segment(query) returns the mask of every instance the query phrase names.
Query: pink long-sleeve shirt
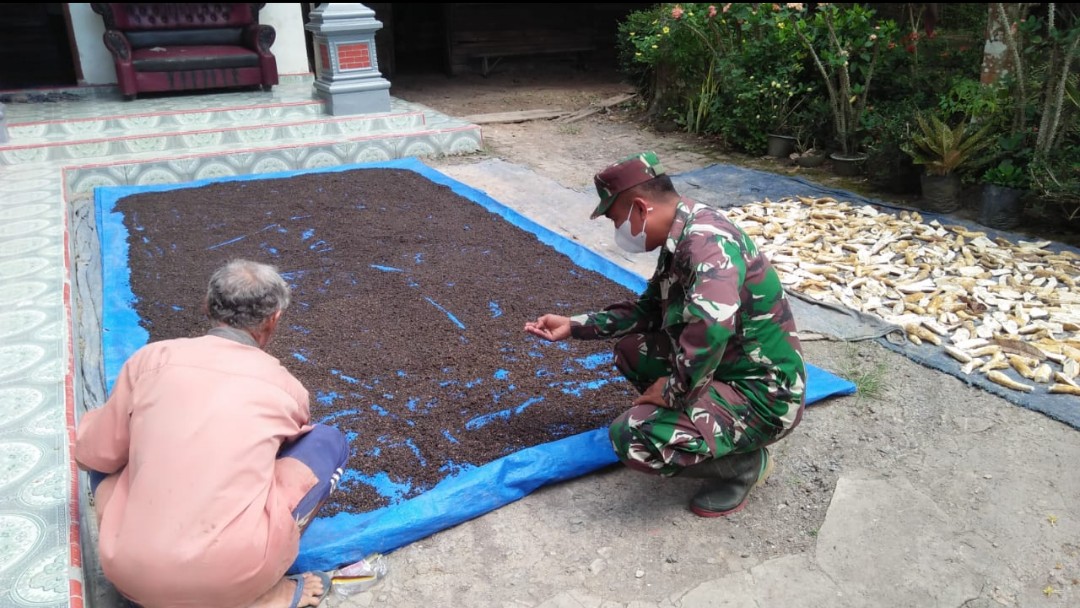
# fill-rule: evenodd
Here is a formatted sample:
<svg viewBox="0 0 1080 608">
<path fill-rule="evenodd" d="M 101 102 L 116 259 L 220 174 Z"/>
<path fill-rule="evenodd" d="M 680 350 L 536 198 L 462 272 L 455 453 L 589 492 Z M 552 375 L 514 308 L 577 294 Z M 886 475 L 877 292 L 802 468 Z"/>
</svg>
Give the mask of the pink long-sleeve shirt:
<svg viewBox="0 0 1080 608">
<path fill-rule="evenodd" d="M 300 531 L 291 513 L 310 484 L 295 480 L 296 467 L 283 466 L 275 459 L 282 444 L 311 430 L 308 391 L 272 356 L 257 348 L 212 335 L 151 343 L 140 349 L 125 363 L 104 407 L 87 412 L 78 425 L 74 457 L 81 467 L 107 473 L 121 471 L 113 494 L 104 506 L 100 526 L 99 550 L 104 574 L 124 595 L 148 608 L 240 606 L 249 604 L 284 575 L 297 556 Z"/>
</svg>

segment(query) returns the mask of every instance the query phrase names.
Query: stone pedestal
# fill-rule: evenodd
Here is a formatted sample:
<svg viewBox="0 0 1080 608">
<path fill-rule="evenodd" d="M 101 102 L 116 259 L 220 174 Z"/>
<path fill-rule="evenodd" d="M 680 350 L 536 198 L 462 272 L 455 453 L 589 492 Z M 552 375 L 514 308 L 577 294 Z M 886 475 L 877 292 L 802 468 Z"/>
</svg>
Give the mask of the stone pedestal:
<svg viewBox="0 0 1080 608">
<path fill-rule="evenodd" d="M 346 115 L 390 112 L 389 80 L 383 79 L 378 69 L 374 35 L 383 25 L 374 18 L 375 12 L 362 4 L 342 3 L 324 3 L 310 13 L 306 29 L 312 32 L 314 40 L 316 71 L 316 78 L 313 86 L 316 96 L 324 100 L 327 113 L 334 115 Z"/>
</svg>

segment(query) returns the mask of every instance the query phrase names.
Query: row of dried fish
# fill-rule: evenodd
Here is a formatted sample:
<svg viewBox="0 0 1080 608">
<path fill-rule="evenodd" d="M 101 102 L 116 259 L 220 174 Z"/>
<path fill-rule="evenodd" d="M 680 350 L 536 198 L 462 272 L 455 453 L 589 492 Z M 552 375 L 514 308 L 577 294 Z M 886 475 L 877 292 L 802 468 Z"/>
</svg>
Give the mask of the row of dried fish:
<svg viewBox="0 0 1080 608">
<path fill-rule="evenodd" d="M 873 314 L 904 329 L 911 342 L 935 344 L 961 363 L 964 373 L 984 373 L 989 380 L 1014 390 L 1032 392 L 1037 384 L 1048 384 L 1050 393 L 1080 395 L 1080 295 L 1074 291 L 1080 276 L 1080 254 L 1050 249 L 1051 241 L 1014 243 L 957 225 L 943 225 L 937 220 L 925 222 L 918 212 L 887 213 L 866 205 L 855 205 L 828 198 L 796 198 L 768 201 L 726 210 L 772 260 L 786 288 L 817 299 Z M 1010 369 L 1031 383 L 1018 381 L 1002 371 Z"/>
</svg>

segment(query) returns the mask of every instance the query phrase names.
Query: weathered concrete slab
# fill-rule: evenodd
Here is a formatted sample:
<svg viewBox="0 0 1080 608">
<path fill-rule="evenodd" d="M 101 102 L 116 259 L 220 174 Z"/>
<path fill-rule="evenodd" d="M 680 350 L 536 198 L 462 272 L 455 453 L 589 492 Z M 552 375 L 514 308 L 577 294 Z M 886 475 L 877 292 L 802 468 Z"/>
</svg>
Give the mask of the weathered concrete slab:
<svg viewBox="0 0 1080 608">
<path fill-rule="evenodd" d="M 860 479 L 841 477 L 838 481 L 825 522 L 819 532 L 816 555 L 816 562 L 826 574 L 836 580 L 845 594 L 856 599 L 855 605 L 867 607 L 877 606 L 893 608 L 909 607 L 959 606 L 968 600 L 979 596 L 984 581 L 968 565 L 957 537 L 963 528 L 948 518 L 927 495 L 919 491 L 906 478 L 876 479 Z"/>
</svg>

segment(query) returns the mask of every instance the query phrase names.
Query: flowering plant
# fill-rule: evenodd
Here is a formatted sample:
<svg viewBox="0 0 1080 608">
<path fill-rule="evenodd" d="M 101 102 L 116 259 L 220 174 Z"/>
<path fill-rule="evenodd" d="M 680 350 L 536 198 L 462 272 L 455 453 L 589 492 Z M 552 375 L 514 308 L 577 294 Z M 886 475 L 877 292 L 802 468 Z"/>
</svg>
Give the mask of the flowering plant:
<svg viewBox="0 0 1080 608">
<path fill-rule="evenodd" d="M 785 32 L 786 20 L 779 4 L 737 3 L 718 5 L 687 3 L 661 5 L 651 13 L 651 21 L 632 16 L 623 29 L 633 50 L 633 63 L 650 65 L 656 74 L 669 76 L 664 82 L 654 85 L 674 94 L 677 105 L 676 119 L 689 132 L 721 135 L 731 145 L 749 152 L 764 151 L 767 133 L 792 131 L 791 119 L 802 103 L 808 87 L 803 76 L 806 53 L 795 39 Z"/>
<path fill-rule="evenodd" d="M 809 54 L 827 90 L 837 142 L 845 155 L 850 155 L 858 151 L 860 121 L 865 110 L 875 70 L 883 52 L 897 48 L 894 39 L 899 29 L 893 20 L 877 20 L 874 9 L 857 4 L 841 6 L 829 3 L 818 4 L 813 14 L 804 10 L 801 4 L 786 4 L 784 10 L 791 25 L 791 32 L 802 44 Z"/>
<path fill-rule="evenodd" d="M 812 89 L 807 85 L 794 79 L 790 66 L 782 66 L 772 74 L 758 80 L 753 76 L 749 77 L 753 84 L 741 92 L 737 97 L 745 103 L 755 105 L 760 112 L 754 118 L 766 124 L 770 134 L 790 134 L 794 129 L 791 121 L 806 99 L 806 94 Z"/>
</svg>

